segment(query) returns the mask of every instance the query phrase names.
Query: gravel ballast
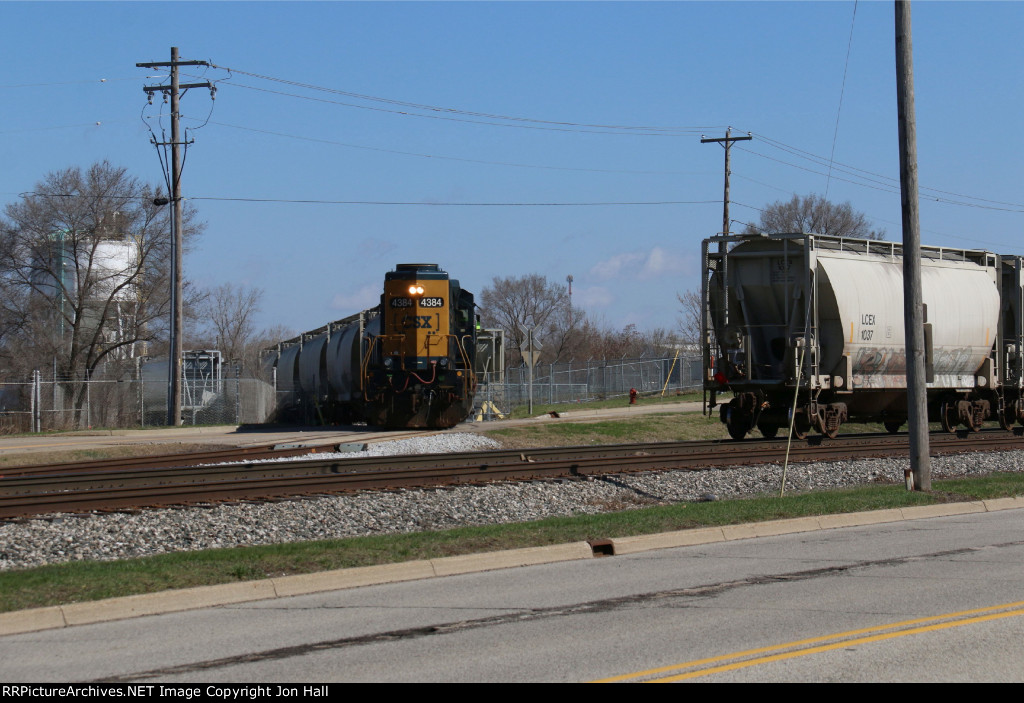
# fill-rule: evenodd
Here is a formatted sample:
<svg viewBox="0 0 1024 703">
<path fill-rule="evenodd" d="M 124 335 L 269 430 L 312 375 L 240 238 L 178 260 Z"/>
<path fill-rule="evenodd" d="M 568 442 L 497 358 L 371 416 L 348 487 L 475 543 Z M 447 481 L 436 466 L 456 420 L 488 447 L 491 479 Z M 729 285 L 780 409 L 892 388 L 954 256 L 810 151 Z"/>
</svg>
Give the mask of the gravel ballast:
<svg viewBox="0 0 1024 703">
<path fill-rule="evenodd" d="M 0 571 L 78 560 L 114 560 L 169 552 L 444 529 L 453 527 L 530 521 L 548 517 L 598 513 L 655 505 L 750 496 L 778 492 L 782 474 L 781 464 L 727 469 L 638 473 L 604 477 L 366 493 L 258 504 L 224 504 L 211 507 L 148 510 L 135 514 L 116 513 L 76 517 L 50 517 L 0 525 Z M 903 483 L 907 458 L 791 464 L 787 471 L 786 492 L 828 489 L 874 482 Z M 368 451 L 341 455 L 350 456 L 437 453 L 499 448 L 496 442 L 472 433 L 454 433 L 371 445 Z M 1024 451 L 932 457 L 932 471 L 935 478 L 1024 470 Z"/>
</svg>

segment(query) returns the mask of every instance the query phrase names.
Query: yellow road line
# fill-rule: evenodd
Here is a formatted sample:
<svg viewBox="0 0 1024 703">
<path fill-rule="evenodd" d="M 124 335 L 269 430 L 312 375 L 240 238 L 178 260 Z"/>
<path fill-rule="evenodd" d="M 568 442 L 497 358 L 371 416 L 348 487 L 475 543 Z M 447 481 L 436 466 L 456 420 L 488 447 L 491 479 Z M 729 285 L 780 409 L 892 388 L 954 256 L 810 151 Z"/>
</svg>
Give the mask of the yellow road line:
<svg viewBox="0 0 1024 703">
<path fill-rule="evenodd" d="M 677 681 L 745 667 L 817 653 L 854 645 L 878 641 L 1019 615 L 1024 615 L 1024 600 L 1000 605 L 908 620 L 872 627 L 859 629 L 748 650 L 596 680 L 595 683 L 602 683 L 635 680 L 659 674 L 776 652 L 772 655 L 737 661 L 715 667 L 693 671 L 653 680 L 659 682 Z M 833 640 L 841 640 L 814 647 L 808 646 Z M 891 632 L 887 631 L 916 625 L 920 626 Z"/>
</svg>

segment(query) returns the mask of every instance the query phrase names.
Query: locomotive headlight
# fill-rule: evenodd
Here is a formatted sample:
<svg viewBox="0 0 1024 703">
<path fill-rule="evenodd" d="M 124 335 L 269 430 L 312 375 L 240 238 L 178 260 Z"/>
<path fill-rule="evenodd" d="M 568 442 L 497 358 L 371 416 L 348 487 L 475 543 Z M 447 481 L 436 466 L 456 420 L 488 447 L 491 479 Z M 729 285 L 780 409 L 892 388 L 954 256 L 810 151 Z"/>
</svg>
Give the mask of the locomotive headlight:
<svg viewBox="0 0 1024 703">
<path fill-rule="evenodd" d="M 439 365 L 443 368 L 447 368 L 449 361 L 447 358 L 441 358 L 439 361 Z"/>
<path fill-rule="evenodd" d="M 425 292 L 423 286 L 417 285 L 411 285 L 409 288 L 410 295 L 421 295 Z"/>
<path fill-rule="evenodd" d="M 394 357 L 385 357 L 383 363 L 385 368 L 389 369 L 393 368 L 394 364 Z"/>
</svg>

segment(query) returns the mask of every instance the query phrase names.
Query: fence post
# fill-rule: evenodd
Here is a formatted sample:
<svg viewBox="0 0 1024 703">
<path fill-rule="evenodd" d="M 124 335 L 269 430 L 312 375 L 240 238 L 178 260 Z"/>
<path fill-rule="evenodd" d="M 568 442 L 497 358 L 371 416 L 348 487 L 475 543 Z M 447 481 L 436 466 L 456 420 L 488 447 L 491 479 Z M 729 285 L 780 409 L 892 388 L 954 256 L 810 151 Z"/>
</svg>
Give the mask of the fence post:
<svg viewBox="0 0 1024 703">
<path fill-rule="evenodd" d="M 141 358 L 137 357 L 136 365 L 137 367 L 137 375 L 139 383 L 139 395 L 140 417 L 140 426 L 144 428 L 145 427 L 144 382 L 143 376 L 141 372 Z"/>
<path fill-rule="evenodd" d="M 32 380 L 32 387 L 30 395 L 30 404 L 32 431 L 36 433 L 40 432 L 39 425 L 39 406 L 40 396 L 39 377 L 40 373 L 38 369 L 33 371 Z"/>
</svg>

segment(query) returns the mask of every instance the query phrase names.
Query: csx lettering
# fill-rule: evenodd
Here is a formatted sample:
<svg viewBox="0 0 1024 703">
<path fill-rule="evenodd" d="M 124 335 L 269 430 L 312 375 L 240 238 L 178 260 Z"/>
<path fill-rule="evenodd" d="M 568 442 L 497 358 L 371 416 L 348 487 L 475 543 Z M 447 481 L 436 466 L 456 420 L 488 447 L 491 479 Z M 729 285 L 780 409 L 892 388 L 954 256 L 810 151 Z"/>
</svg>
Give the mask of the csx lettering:
<svg viewBox="0 0 1024 703">
<path fill-rule="evenodd" d="M 428 316 L 406 316 L 403 321 L 403 327 L 406 329 L 432 329 L 431 316 L 427 315 Z"/>
</svg>

